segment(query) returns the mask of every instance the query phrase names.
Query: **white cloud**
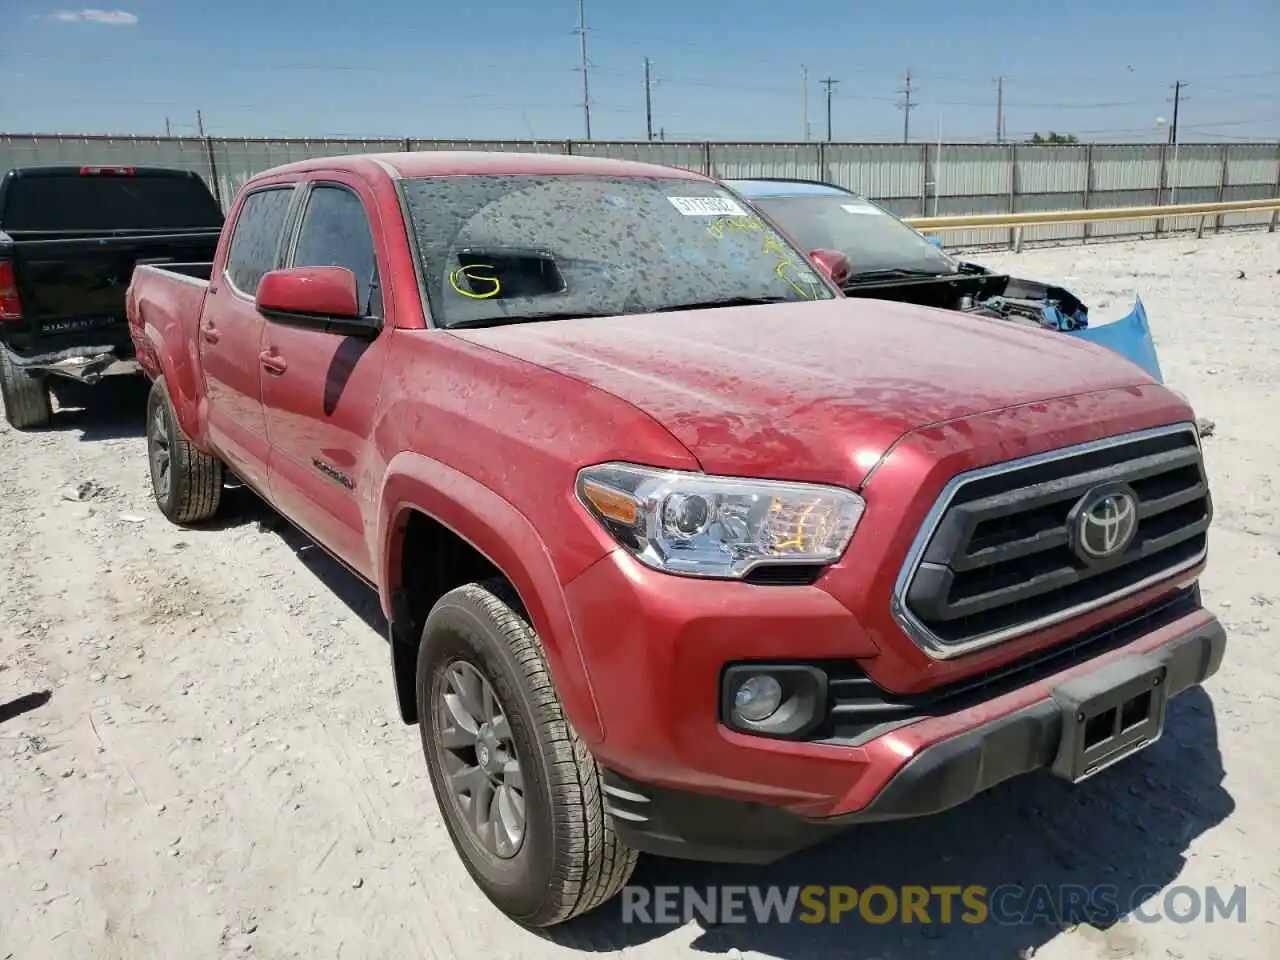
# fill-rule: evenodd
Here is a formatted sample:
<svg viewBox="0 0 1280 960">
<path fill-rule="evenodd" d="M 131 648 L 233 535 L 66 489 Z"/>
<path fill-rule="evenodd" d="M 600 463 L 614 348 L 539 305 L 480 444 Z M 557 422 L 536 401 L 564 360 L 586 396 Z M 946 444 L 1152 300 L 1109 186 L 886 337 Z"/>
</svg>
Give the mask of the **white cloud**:
<svg viewBox="0 0 1280 960">
<path fill-rule="evenodd" d="M 54 14 L 53 19 L 64 22 L 84 22 L 115 26 L 133 26 L 139 22 L 138 15 L 122 10 L 113 10 L 81 9 L 72 11 L 61 11 Z"/>
</svg>

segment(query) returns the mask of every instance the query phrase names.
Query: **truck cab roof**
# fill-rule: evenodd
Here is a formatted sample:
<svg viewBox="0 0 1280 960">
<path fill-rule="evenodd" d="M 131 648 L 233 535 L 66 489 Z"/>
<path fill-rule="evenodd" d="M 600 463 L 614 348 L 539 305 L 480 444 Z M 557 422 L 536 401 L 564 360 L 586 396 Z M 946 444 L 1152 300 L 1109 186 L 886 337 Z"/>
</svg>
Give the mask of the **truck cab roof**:
<svg viewBox="0 0 1280 960">
<path fill-rule="evenodd" d="M 309 159 L 272 168 L 257 175 L 254 180 L 319 171 L 343 171 L 365 175 L 378 171 L 394 179 L 457 176 L 543 175 L 548 176 L 583 175 L 646 178 L 683 179 L 704 181 L 709 178 L 692 171 L 643 162 L 553 153 L 485 152 L 470 151 L 421 151 L 397 153 L 376 153 Z"/>
</svg>

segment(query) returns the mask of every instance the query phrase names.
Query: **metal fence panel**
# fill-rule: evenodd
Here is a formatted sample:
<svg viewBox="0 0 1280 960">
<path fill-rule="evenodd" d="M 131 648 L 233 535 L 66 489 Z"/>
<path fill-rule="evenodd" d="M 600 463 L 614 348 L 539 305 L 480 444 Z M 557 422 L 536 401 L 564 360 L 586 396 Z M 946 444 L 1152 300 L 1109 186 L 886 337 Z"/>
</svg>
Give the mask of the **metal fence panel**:
<svg viewBox="0 0 1280 960">
<path fill-rule="evenodd" d="M 577 155 L 620 159 L 658 164 L 691 170 L 704 174 L 708 173 L 707 159 L 708 145 L 701 143 L 637 142 L 573 141 L 572 152 Z"/>
<path fill-rule="evenodd" d="M 1077 145 L 1017 145 L 1017 189 L 1028 194 L 1083 193 L 1087 186 L 1089 147 Z"/>
<path fill-rule="evenodd" d="M 713 144 L 709 150 L 713 175 L 723 179 L 763 177 L 778 177 L 811 180 L 825 180 L 821 167 L 822 151 L 817 144 Z"/>
<path fill-rule="evenodd" d="M 1228 158 L 1226 182 L 1228 186 L 1259 185 L 1270 185 L 1274 188 L 1280 181 L 1280 146 L 1273 144 L 1231 144 L 1228 149 Z"/>
<path fill-rule="evenodd" d="M 209 171 L 205 141 L 199 138 L 175 138 L 36 136 L 2 135 L 0 139 L 0 173 L 16 167 L 69 164 L 154 166 L 195 171 L 207 177 Z"/>
<path fill-rule="evenodd" d="M 217 183 L 224 206 L 228 207 L 239 188 L 253 176 L 278 166 L 309 159 L 373 152 L 390 152 L 403 149 L 404 142 L 399 140 L 356 140 L 318 139 L 312 140 L 211 138 L 212 165 L 216 172 Z"/>
<path fill-rule="evenodd" d="M 635 160 L 685 168 L 722 177 L 781 177 L 825 180 L 872 197 L 900 216 L 1095 208 L 1177 202 L 1258 199 L 1280 196 L 1280 144 L 1180 144 L 1175 158 L 1168 144 L 1097 144 L 1093 145 L 683 142 L 364 139 L 282 139 L 0 134 L 0 171 L 20 166 L 55 164 L 152 165 L 197 171 L 216 188 L 226 205 L 249 176 L 297 160 L 354 153 L 412 150 L 462 150 L 574 154 Z M 1197 229 L 1200 217 L 1038 226 L 1024 230 L 1025 240 L 1067 240 Z M 1010 242 L 1013 231 L 1005 228 L 944 234 L 948 246 Z M 1270 212 L 1207 218 L 1206 229 L 1270 223 Z"/>
<path fill-rule="evenodd" d="M 1129 191 L 1147 189 L 1152 191 L 1151 198 L 1146 202 L 1153 202 L 1155 189 L 1160 179 L 1160 156 L 1162 145 L 1095 145 L 1093 149 L 1094 169 L 1094 188 L 1101 191 Z"/>
<path fill-rule="evenodd" d="M 1180 196 L 1184 187 L 1191 188 L 1211 187 L 1215 189 L 1213 197 L 1216 201 L 1216 188 L 1222 172 L 1222 147 L 1215 145 L 1182 145 L 1175 151 L 1171 146 L 1167 151 L 1166 185 L 1175 186 Z"/>
<path fill-rule="evenodd" d="M 986 146 L 943 144 L 931 146 L 930 151 L 935 171 L 934 180 L 936 193 L 942 197 L 1000 197 L 1006 203 L 1012 187 L 1011 181 L 1010 152 L 1006 147 L 995 145 Z"/>
<path fill-rule="evenodd" d="M 827 169 L 825 180 L 876 200 L 922 198 L 926 176 L 926 149 L 925 145 L 863 144 L 824 144 L 824 152 Z"/>
<path fill-rule="evenodd" d="M 466 140 L 459 141 L 441 140 L 409 140 L 409 149 L 413 151 L 465 151 L 563 154 L 569 152 L 567 141 L 488 141 Z"/>
</svg>

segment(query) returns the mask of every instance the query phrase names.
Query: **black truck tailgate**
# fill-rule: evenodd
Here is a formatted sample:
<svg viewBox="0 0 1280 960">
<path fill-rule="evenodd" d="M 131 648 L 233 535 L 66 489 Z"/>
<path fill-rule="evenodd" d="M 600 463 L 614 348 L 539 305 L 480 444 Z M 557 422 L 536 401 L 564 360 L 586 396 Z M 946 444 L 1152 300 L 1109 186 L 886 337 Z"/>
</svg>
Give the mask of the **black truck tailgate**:
<svg viewBox="0 0 1280 960">
<path fill-rule="evenodd" d="M 17 291 L 22 307 L 22 319 L 6 330 L 6 338 L 15 352 L 53 352 L 73 342 L 85 342 L 85 335 L 104 345 L 125 346 L 129 341 L 125 312 L 125 293 L 137 262 L 180 262 L 211 260 L 217 243 L 218 230 L 155 235 L 127 236 L 85 236 L 52 240 L 29 240 L 11 236 L 8 259 L 12 262 Z"/>
</svg>

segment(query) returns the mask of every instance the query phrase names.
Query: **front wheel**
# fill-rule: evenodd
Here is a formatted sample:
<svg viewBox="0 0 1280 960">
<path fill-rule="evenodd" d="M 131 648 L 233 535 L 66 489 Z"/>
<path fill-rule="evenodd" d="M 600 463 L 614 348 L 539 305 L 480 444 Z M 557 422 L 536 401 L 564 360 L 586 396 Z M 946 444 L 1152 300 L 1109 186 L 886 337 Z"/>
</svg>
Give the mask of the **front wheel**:
<svg viewBox="0 0 1280 960">
<path fill-rule="evenodd" d="M 223 486 L 223 470 L 221 461 L 204 453 L 191 444 L 179 425 L 163 382 L 158 380 L 152 386 L 147 403 L 147 444 L 153 495 L 162 513 L 172 522 L 185 525 L 208 520 L 216 514 L 220 503 Z"/>
<path fill-rule="evenodd" d="M 0 396 L 3 400 L 6 421 L 16 430 L 24 430 L 48 425 L 52 417 L 52 403 L 48 386 L 44 378 L 32 375 L 13 363 L 6 348 L 0 344 Z"/>
<path fill-rule="evenodd" d="M 587 912 L 612 898 L 631 877 L 638 855 L 620 842 L 604 810 L 601 772 L 566 718 L 553 685 L 540 642 L 505 580 L 460 586 L 440 599 L 428 617 L 419 651 L 416 687 L 423 745 L 433 788 L 452 840 L 473 880 L 496 906 L 519 923 L 545 928 Z"/>
</svg>

